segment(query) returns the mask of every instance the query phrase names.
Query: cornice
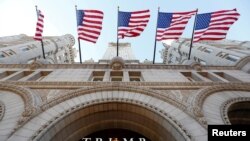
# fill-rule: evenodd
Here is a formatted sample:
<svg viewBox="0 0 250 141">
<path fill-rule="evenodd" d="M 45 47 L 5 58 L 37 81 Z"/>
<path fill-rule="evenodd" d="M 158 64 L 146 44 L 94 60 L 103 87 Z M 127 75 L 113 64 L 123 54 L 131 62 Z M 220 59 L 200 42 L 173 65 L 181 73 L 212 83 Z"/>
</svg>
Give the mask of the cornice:
<svg viewBox="0 0 250 141">
<path fill-rule="evenodd" d="M 110 68 L 109 64 L 99 64 L 95 63 L 91 64 L 87 63 L 89 64 L 44 64 L 38 68 L 41 69 L 110 69 Z M 189 70 L 193 70 L 193 67 L 192 67 L 188 65 L 173 65 L 155 64 L 125 64 L 124 67 L 124 69 L 166 69 L 183 70 L 181 69 Z M 19 69 L 29 69 L 30 65 L 28 64 L 0 64 L 0 68 Z M 238 69 L 237 67 L 233 66 L 202 66 L 202 69 L 205 70 L 214 70 L 212 69 L 221 70 L 233 70 Z"/>
<path fill-rule="evenodd" d="M 165 89 L 197 89 L 214 86 L 229 85 L 231 85 L 250 86 L 250 82 L 229 82 L 231 83 L 223 82 L 66 82 L 60 81 L 62 82 L 52 81 L 48 82 L 38 81 L 4 81 L 5 84 L 9 84 L 27 87 L 35 89 L 39 88 L 46 89 L 76 89 L 86 87 L 102 86 L 109 85 L 123 85 L 127 86 L 144 87 L 154 89 L 164 90 Z"/>
</svg>

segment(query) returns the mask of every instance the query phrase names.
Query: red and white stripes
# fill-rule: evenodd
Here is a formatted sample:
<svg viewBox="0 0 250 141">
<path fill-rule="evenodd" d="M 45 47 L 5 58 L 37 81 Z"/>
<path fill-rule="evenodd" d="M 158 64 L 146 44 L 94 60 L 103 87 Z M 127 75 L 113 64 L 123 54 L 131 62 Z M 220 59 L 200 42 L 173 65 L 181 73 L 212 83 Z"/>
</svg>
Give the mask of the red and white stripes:
<svg viewBox="0 0 250 141">
<path fill-rule="evenodd" d="M 194 42 L 196 42 L 204 40 L 220 40 L 225 39 L 228 31 L 231 25 L 236 21 L 237 21 L 240 15 L 235 8 L 232 10 L 223 10 L 211 13 L 211 17 L 210 22 L 208 27 L 203 29 L 195 30 L 194 38 Z"/>
<path fill-rule="evenodd" d="M 150 11 L 148 10 L 142 10 L 144 11 L 139 11 L 131 12 L 131 16 L 129 20 L 128 26 L 119 26 L 118 29 L 118 38 L 131 37 L 135 37 L 140 35 L 144 30 L 147 25 L 148 22 L 150 17 Z"/>
<path fill-rule="evenodd" d="M 82 24 L 78 26 L 78 35 L 79 39 L 80 39 L 94 43 L 96 43 L 97 40 L 100 34 L 102 29 L 102 25 L 103 17 L 104 15 L 102 11 L 94 10 L 83 10 L 84 13 L 82 18 Z"/>
<path fill-rule="evenodd" d="M 38 19 L 36 27 L 36 32 L 34 37 L 33 37 L 35 40 L 42 41 L 42 36 L 44 24 L 44 15 L 43 14 L 39 9 L 37 15 L 38 13 Z"/>
</svg>

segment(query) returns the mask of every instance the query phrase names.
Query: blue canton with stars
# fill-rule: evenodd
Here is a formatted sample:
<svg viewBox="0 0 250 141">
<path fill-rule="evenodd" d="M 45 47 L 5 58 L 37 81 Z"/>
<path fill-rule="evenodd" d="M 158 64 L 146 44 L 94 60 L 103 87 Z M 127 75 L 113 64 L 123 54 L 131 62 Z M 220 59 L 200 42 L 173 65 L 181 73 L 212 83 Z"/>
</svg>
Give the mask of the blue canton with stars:
<svg viewBox="0 0 250 141">
<path fill-rule="evenodd" d="M 128 27 L 129 26 L 129 22 L 131 17 L 131 12 L 119 12 L 118 17 L 118 27 L 123 26 L 124 27 Z"/>
<path fill-rule="evenodd" d="M 207 13 L 203 14 L 199 14 L 197 15 L 197 19 L 196 23 L 195 30 L 198 30 L 208 28 L 211 20 L 211 13 Z"/>
<path fill-rule="evenodd" d="M 77 26 L 81 26 L 83 21 L 84 11 L 82 10 L 77 10 Z"/>
<path fill-rule="evenodd" d="M 170 27 L 170 26 L 172 19 L 173 13 L 165 13 L 159 12 L 158 23 L 157 28 L 166 28 Z"/>
</svg>

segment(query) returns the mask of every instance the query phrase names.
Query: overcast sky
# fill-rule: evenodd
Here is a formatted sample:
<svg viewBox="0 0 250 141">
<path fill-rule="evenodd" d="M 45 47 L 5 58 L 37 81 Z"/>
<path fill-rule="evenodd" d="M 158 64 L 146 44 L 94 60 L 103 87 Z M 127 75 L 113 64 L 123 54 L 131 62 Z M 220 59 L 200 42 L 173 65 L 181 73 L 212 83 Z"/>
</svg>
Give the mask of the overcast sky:
<svg viewBox="0 0 250 141">
<path fill-rule="evenodd" d="M 144 59 L 152 60 L 153 56 L 153 49 L 155 33 L 157 13 L 157 8 L 160 7 L 160 11 L 169 12 L 176 12 L 189 11 L 198 8 L 200 13 L 212 12 L 213 11 L 237 8 L 237 9 L 241 15 L 239 19 L 231 28 L 226 39 L 242 40 L 240 41 L 250 40 L 250 17 L 249 19 L 250 11 L 250 0 L 0 0 L 0 36 L 5 36 L 21 34 L 25 34 L 31 36 L 35 34 L 36 17 L 35 4 L 45 14 L 45 18 L 44 36 L 58 36 L 66 34 L 71 34 L 77 38 L 76 26 L 75 5 L 77 5 L 79 9 L 93 9 L 102 10 L 104 13 L 103 29 L 99 38 L 96 44 L 89 43 L 85 41 L 81 41 L 82 49 L 82 56 L 83 60 L 93 58 L 96 62 L 102 57 L 107 47 L 108 42 L 116 42 L 117 10 L 117 6 L 120 6 L 120 11 L 132 11 L 150 9 L 151 13 L 151 18 L 144 32 L 139 37 L 122 39 L 120 42 L 131 42 L 135 56 L 141 61 L 146 60 Z M 189 22 L 185 31 L 182 37 L 190 38 L 191 36 L 194 17 Z M 162 43 L 158 41 L 157 46 L 156 62 L 161 62 L 159 51 L 163 48 Z M 75 46 L 78 50 L 78 43 L 76 42 Z"/>
</svg>

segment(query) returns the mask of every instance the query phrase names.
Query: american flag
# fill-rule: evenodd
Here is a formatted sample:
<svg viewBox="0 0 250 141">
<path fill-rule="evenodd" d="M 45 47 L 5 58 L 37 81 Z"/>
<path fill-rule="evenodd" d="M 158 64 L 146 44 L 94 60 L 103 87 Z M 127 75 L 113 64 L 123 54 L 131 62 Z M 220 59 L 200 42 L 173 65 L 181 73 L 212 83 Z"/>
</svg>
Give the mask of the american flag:
<svg viewBox="0 0 250 141">
<path fill-rule="evenodd" d="M 160 41 L 170 39 L 179 39 L 182 34 L 184 30 L 186 25 L 191 17 L 194 15 L 195 15 L 196 11 L 191 11 L 189 12 L 183 12 L 167 13 L 159 12 L 158 15 L 157 33 L 157 38 L 156 36 L 157 41 Z"/>
<path fill-rule="evenodd" d="M 94 10 L 77 10 L 77 22 L 78 34 L 78 38 L 80 39 L 94 43 L 96 43 L 97 40 L 100 34 L 102 29 L 102 25 L 103 17 L 104 15 L 102 11 Z"/>
<path fill-rule="evenodd" d="M 236 21 L 237 21 L 240 15 L 235 8 L 232 10 L 223 10 L 210 13 L 198 14 L 197 17 L 194 35 L 194 42 L 196 42 L 204 40 L 221 40 L 225 38 L 226 38 L 227 32 L 232 24 Z"/>
<path fill-rule="evenodd" d="M 37 16 L 38 14 L 38 19 L 36 27 L 36 32 L 34 37 L 32 38 L 39 41 L 42 41 L 42 36 L 44 24 L 44 19 L 43 21 L 44 17 L 43 13 L 39 10 L 38 11 Z"/>
<path fill-rule="evenodd" d="M 148 10 L 143 10 L 141 11 L 127 12 L 123 12 L 119 11 L 118 16 L 118 38 L 131 37 L 135 37 L 140 35 L 144 30 L 147 25 L 148 22 L 150 17 L 150 11 Z"/>
</svg>

